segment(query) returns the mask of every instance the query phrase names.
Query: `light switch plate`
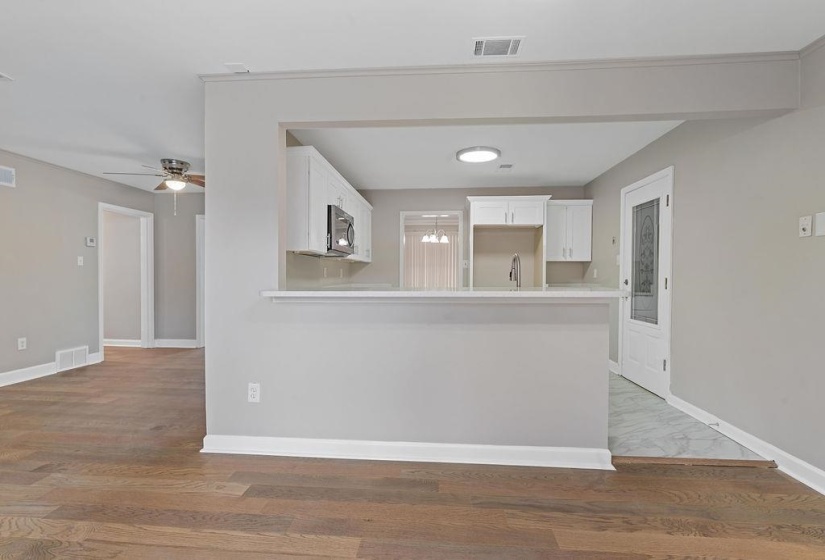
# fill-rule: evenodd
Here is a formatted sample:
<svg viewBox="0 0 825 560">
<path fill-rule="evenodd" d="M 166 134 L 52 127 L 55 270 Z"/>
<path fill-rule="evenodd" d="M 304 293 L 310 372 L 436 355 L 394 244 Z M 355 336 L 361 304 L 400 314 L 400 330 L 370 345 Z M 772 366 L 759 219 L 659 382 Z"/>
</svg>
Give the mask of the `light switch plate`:
<svg viewBox="0 0 825 560">
<path fill-rule="evenodd" d="M 825 236 L 825 212 L 822 212 L 815 214 L 815 236 Z"/>
<path fill-rule="evenodd" d="M 78 256 L 77 259 L 77 266 L 84 266 L 84 257 L 80 256 Z"/>
<path fill-rule="evenodd" d="M 812 234 L 812 216 L 804 216 L 799 218 L 799 237 L 810 237 Z"/>
</svg>

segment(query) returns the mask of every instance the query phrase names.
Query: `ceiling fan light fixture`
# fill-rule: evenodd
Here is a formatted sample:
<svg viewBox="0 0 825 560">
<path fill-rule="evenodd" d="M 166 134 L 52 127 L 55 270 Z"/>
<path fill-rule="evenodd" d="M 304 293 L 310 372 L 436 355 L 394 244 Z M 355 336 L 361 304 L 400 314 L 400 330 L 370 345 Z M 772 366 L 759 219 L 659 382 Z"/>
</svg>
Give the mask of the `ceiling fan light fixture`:
<svg viewBox="0 0 825 560">
<path fill-rule="evenodd" d="M 167 187 L 175 191 L 178 191 L 184 189 L 187 183 L 183 180 L 177 179 L 167 179 L 165 182 Z"/>
<path fill-rule="evenodd" d="M 457 160 L 464 163 L 484 163 L 493 161 L 501 156 L 501 151 L 493 147 L 481 146 L 475 146 L 459 150 L 456 154 Z"/>
</svg>

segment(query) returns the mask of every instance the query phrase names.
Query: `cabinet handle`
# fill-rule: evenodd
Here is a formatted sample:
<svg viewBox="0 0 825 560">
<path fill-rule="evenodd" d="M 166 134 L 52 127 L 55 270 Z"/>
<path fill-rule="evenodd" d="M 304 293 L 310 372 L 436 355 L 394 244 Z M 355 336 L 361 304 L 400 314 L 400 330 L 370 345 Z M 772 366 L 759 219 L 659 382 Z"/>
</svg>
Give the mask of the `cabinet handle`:
<svg viewBox="0 0 825 560">
<path fill-rule="evenodd" d="M 514 211 L 511 211 L 511 222 L 509 223 L 514 224 Z"/>
<path fill-rule="evenodd" d="M 568 250 L 568 258 L 571 259 L 573 258 L 572 251 L 573 253 L 572 247 L 569 247 Z"/>
<path fill-rule="evenodd" d="M 508 223 L 507 216 L 508 218 L 507 213 L 507 212 L 505 209 L 504 216 L 505 220 L 504 223 L 506 224 Z"/>
</svg>

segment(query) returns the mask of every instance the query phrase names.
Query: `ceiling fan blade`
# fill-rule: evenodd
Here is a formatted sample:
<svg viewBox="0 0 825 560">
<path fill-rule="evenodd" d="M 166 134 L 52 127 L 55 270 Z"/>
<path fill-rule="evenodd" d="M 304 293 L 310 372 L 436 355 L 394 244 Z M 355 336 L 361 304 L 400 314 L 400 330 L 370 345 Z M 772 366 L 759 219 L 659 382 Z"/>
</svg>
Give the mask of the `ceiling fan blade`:
<svg viewBox="0 0 825 560">
<path fill-rule="evenodd" d="M 104 172 L 101 174 L 112 175 L 121 175 L 144 176 L 150 176 L 165 177 L 167 174 L 147 173 L 137 173 L 117 172 Z"/>
<path fill-rule="evenodd" d="M 167 190 L 168 188 L 166 184 L 166 181 L 162 181 L 154 190 L 156 191 L 160 191 Z"/>
<path fill-rule="evenodd" d="M 187 175 L 186 179 L 190 183 L 200 187 L 205 188 L 205 175 Z"/>
<path fill-rule="evenodd" d="M 155 171 L 164 172 L 164 170 L 143 164 L 141 166 L 145 168 L 150 169 Z"/>
</svg>

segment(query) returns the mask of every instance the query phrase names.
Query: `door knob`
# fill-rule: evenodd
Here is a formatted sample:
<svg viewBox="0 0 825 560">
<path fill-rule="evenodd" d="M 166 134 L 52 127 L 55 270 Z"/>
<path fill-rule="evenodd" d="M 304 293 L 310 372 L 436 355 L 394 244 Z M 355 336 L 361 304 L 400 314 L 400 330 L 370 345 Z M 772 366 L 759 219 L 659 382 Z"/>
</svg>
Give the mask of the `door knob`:
<svg viewBox="0 0 825 560">
<path fill-rule="evenodd" d="M 624 285 L 626 285 L 627 286 L 629 282 L 628 283 L 628 279 L 625 279 L 624 281 Z"/>
</svg>

